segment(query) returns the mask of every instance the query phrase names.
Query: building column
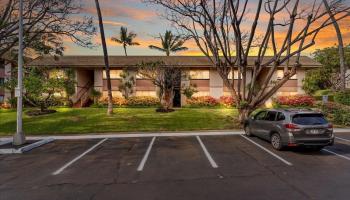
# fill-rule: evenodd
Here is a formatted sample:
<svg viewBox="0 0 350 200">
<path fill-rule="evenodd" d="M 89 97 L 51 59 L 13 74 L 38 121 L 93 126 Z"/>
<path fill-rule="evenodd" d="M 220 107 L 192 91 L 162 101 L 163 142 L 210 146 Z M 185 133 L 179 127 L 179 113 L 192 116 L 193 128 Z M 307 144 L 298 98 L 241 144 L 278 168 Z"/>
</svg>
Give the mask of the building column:
<svg viewBox="0 0 350 200">
<path fill-rule="evenodd" d="M 181 88 L 185 87 L 189 87 L 190 85 L 190 74 L 189 76 L 190 70 L 188 69 L 182 69 L 181 72 L 181 84 L 180 82 Z M 181 106 L 186 105 L 186 100 L 187 100 L 186 96 L 181 93 Z"/>
</svg>

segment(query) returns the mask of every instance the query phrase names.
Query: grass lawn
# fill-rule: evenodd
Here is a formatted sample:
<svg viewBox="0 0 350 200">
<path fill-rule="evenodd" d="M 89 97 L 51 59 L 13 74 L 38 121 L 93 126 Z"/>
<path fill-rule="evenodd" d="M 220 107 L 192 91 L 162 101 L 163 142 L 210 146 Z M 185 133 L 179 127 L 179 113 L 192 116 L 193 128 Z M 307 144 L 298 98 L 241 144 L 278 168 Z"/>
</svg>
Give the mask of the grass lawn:
<svg viewBox="0 0 350 200">
<path fill-rule="evenodd" d="M 63 108 L 56 108 L 57 113 L 47 115 L 30 117 L 25 114 L 23 119 L 24 131 L 27 135 L 77 134 L 86 133 L 120 132 L 135 131 L 175 131 L 198 130 L 209 130 L 230 129 L 239 128 L 233 122 L 237 117 L 238 114 L 236 109 L 214 108 L 184 108 L 178 109 L 174 112 L 170 113 L 156 113 L 154 108 L 115 108 L 113 116 L 106 116 L 106 108 L 85 108 L 81 109 Z M 16 110 L 0 110 L 0 136 L 12 135 L 16 129 Z"/>
</svg>

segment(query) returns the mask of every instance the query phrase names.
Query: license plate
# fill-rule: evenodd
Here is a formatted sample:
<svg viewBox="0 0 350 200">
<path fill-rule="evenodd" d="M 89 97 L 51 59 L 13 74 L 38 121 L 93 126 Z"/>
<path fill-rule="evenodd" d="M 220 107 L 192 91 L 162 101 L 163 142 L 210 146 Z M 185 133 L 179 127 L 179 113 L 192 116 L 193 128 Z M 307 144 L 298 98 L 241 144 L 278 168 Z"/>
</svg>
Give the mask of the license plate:
<svg viewBox="0 0 350 200">
<path fill-rule="evenodd" d="M 310 134 L 320 134 L 320 130 L 316 129 L 311 129 L 307 132 Z"/>
</svg>

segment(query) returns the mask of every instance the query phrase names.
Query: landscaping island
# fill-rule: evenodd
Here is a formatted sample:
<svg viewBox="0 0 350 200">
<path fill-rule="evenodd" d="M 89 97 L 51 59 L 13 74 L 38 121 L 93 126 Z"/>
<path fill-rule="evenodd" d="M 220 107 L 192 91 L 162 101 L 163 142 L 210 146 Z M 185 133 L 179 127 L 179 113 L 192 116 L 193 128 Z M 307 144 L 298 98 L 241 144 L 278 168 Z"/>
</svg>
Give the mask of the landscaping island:
<svg viewBox="0 0 350 200">
<path fill-rule="evenodd" d="M 58 107 L 54 109 L 58 112 L 47 115 L 33 116 L 23 115 L 23 120 L 24 132 L 28 135 L 53 135 L 74 134 L 95 133 L 118 132 L 159 131 L 182 131 L 205 130 L 212 130 L 235 129 L 239 129 L 239 124 L 234 122 L 237 118 L 237 110 L 233 108 L 184 108 L 176 109 L 176 112 L 166 113 L 157 113 L 153 107 L 149 108 L 114 108 L 114 113 L 111 117 L 106 115 L 106 108 L 85 108 L 81 109 L 75 108 L 63 108 Z M 16 110 L 10 110 L 0 109 L 0 136 L 10 136 L 16 131 Z"/>
</svg>

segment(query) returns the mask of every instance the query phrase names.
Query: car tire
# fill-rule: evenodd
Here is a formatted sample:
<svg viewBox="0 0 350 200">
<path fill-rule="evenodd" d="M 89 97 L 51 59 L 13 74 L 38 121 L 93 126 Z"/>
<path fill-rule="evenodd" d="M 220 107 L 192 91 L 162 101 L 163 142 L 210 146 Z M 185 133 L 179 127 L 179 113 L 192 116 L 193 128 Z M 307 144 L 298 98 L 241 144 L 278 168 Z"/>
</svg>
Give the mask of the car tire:
<svg viewBox="0 0 350 200">
<path fill-rule="evenodd" d="M 281 138 L 279 134 L 278 133 L 274 133 L 271 135 L 271 139 L 270 139 L 272 147 L 277 150 L 282 150 L 283 147 Z"/>
<path fill-rule="evenodd" d="M 244 128 L 245 134 L 246 136 L 251 137 L 252 135 L 249 125 L 246 125 Z"/>
</svg>

